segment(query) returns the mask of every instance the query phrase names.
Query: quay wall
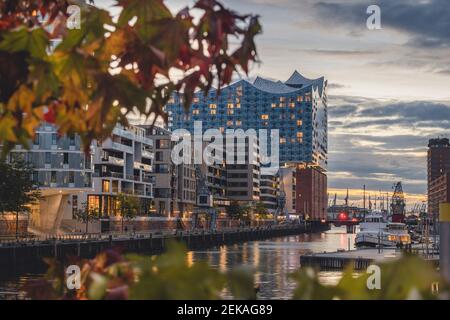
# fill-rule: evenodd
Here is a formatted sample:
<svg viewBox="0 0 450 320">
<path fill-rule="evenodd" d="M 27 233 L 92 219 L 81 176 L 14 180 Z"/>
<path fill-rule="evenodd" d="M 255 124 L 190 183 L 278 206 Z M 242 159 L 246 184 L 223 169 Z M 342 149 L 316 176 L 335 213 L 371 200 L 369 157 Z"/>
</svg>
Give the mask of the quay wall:
<svg viewBox="0 0 450 320">
<path fill-rule="evenodd" d="M 68 258 L 75 256 L 83 258 L 92 258 L 102 251 L 112 248 L 120 248 L 125 253 L 157 254 L 164 251 L 168 242 L 174 240 L 185 243 L 190 250 L 205 249 L 228 244 L 238 243 L 300 234 L 308 232 L 314 233 L 329 230 L 329 225 L 318 222 L 311 222 L 306 225 L 302 224 L 283 226 L 236 228 L 212 231 L 207 230 L 185 231 L 177 231 L 166 234 L 160 232 L 156 233 L 137 234 L 126 236 L 100 235 L 90 238 L 77 240 L 69 236 L 62 236 L 51 239 L 35 241 L 31 240 L 27 242 L 0 242 L 0 268 L 31 267 L 35 265 L 42 265 L 44 258 L 54 258 L 64 263 Z"/>
</svg>

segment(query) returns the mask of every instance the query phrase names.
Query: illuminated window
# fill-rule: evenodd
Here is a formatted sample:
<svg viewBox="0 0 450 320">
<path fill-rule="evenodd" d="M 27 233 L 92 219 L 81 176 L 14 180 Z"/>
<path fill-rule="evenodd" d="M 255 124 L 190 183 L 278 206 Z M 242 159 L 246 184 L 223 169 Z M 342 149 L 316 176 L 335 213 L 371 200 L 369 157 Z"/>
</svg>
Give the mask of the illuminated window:
<svg viewBox="0 0 450 320">
<path fill-rule="evenodd" d="M 280 108 L 284 108 L 286 104 L 284 103 L 280 103 L 279 106 Z"/>
<path fill-rule="evenodd" d="M 217 105 L 215 104 L 209 104 L 209 108 L 212 109 L 216 109 L 217 107 Z"/>
<path fill-rule="evenodd" d="M 291 108 L 295 108 L 295 103 L 291 102 L 290 104 L 289 102 L 289 107 Z"/>
<path fill-rule="evenodd" d="M 199 98 L 198 97 L 194 97 L 193 99 L 193 103 L 199 103 Z"/>
<path fill-rule="evenodd" d="M 229 120 L 228 122 L 227 120 L 227 126 L 232 126 L 233 125 L 233 121 Z"/>
<path fill-rule="evenodd" d="M 193 109 L 192 114 L 194 115 L 198 115 L 199 113 L 199 109 Z"/>
<path fill-rule="evenodd" d="M 280 102 L 285 102 L 286 100 L 286 98 L 284 97 L 280 97 Z"/>
<path fill-rule="evenodd" d="M 241 108 L 241 104 L 239 103 L 237 103 L 236 106 L 236 108 Z"/>
<path fill-rule="evenodd" d="M 233 109 L 234 107 L 235 106 L 231 103 L 228 103 L 227 106 L 228 109 Z"/>
<path fill-rule="evenodd" d="M 241 124 L 241 120 L 236 120 L 236 125 L 240 126 Z"/>
<path fill-rule="evenodd" d="M 302 120 L 297 120 L 297 126 L 302 126 Z"/>
<path fill-rule="evenodd" d="M 310 102 L 311 100 L 311 95 L 310 94 L 306 94 L 305 96 L 305 100 L 306 102 Z"/>
<path fill-rule="evenodd" d="M 106 193 L 110 192 L 110 181 L 108 180 L 102 180 L 102 192 L 106 192 Z"/>
<path fill-rule="evenodd" d="M 297 101 L 299 102 L 303 102 L 303 95 L 302 97 L 301 95 L 297 97 Z"/>
<path fill-rule="evenodd" d="M 276 108 L 277 106 L 277 104 L 276 103 L 272 103 L 271 106 L 272 108 Z"/>
<path fill-rule="evenodd" d="M 172 96 L 168 101 L 169 104 L 171 104 L 175 103 L 175 100 Z"/>
<path fill-rule="evenodd" d="M 269 119 L 269 115 L 265 114 L 263 114 L 262 116 L 261 114 L 261 119 L 264 120 L 268 120 Z"/>
<path fill-rule="evenodd" d="M 210 114 L 213 115 L 217 114 L 216 113 L 216 110 L 210 110 Z"/>
<path fill-rule="evenodd" d="M 280 144 L 285 144 L 286 143 L 286 139 L 284 138 L 280 138 Z"/>
<path fill-rule="evenodd" d="M 233 115 L 234 114 L 234 110 L 227 110 L 227 114 L 229 115 Z"/>
</svg>

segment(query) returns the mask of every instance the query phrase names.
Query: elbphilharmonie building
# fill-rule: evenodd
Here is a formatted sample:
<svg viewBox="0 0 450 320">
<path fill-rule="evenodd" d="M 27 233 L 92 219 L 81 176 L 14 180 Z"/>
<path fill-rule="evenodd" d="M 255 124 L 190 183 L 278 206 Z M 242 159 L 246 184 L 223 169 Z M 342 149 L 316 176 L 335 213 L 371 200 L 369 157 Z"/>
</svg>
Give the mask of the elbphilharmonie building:
<svg viewBox="0 0 450 320">
<path fill-rule="evenodd" d="M 227 129 L 269 129 L 279 129 L 279 149 L 280 161 L 283 165 L 287 163 L 304 164 L 325 171 L 327 166 L 327 82 L 323 77 L 316 79 L 309 79 L 295 71 L 287 81 L 274 81 L 258 77 L 254 81 L 240 80 L 220 90 L 219 95 L 217 90 L 211 90 L 206 97 L 201 91 L 197 93 L 187 114 L 184 109 L 181 97 L 175 96 L 166 107 L 169 117 L 168 125 L 170 130 L 181 129 L 186 129 L 192 133 L 194 132 L 194 121 L 202 121 L 202 130 L 214 128 L 223 131 Z"/>
</svg>

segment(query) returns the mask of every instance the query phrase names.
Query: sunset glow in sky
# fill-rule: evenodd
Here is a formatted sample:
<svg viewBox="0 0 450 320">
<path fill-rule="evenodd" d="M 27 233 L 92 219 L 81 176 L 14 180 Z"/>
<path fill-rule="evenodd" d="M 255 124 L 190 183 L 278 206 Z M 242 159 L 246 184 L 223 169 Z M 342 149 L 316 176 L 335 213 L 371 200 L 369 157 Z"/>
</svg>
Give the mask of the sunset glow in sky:
<svg viewBox="0 0 450 320">
<path fill-rule="evenodd" d="M 426 152 L 428 138 L 440 136 L 450 136 L 450 7 L 448 0 L 380 0 L 375 2 L 381 7 L 381 30 L 369 30 L 366 26 L 366 9 L 373 1 L 357 0 L 353 1 L 341 0 L 223 0 L 224 4 L 242 13 L 260 14 L 264 33 L 256 39 L 261 63 L 253 67 L 250 75 L 285 80 L 296 70 L 310 78 L 325 76 L 329 82 L 329 178 L 330 196 L 336 192 L 342 203 L 347 188 L 351 189 L 351 200 L 356 201 L 362 198 L 361 190 L 363 184 L 375 194 L 379 189 L 392 193 L 392 184 L 401 180 L 405 190 L 410 196 L 408 205 L 424 200 L 426 192 Z M 175 11 L 193 3 L 185 0 L 169 0 L 168 5 Z M 106 0 L 96 2 L 101 5 L 108 5 Z"/>
</svg>

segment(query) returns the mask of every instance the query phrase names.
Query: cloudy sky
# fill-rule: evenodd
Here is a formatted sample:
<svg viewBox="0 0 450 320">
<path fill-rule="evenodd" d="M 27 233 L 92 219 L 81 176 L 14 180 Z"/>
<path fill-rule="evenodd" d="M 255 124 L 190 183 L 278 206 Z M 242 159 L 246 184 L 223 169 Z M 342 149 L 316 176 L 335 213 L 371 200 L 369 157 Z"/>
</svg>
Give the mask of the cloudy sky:
<svg viewBox="0 0 450 320">
<path fill-rule="evenodd" d="M 352 201 L 362 198 L 357 190 L 364 184 L 374 194 L 379 190 L 390 191 L 394 182 L 402 181 L 406 192 L 410 194 L 410 204 L 421 199 L 426 192 L 426 145 L 429 137 L 450 136 L 450 2 L 446 0 L 380 0 L 376 1 L 354 0 L 222 0 L 226 5 L 242 13 L 260 14 L 264 33 L 256 39 L 261 63 L 253 67 L 251 75 L 286 80 L 295 69 L 310 78 L 325 76 L 330 82 L 329 101 L 329 182 L 330 192 L 337 192 L 342 200 L 346 187 L 350 188 Z M 381 30 L 370 30 L 366 27 L 367 7 L 375 3 L 381 7 Z M 185 0 L 168 0 L 168 4 L 175 11 L 194 2 Z"/>
</svg>

